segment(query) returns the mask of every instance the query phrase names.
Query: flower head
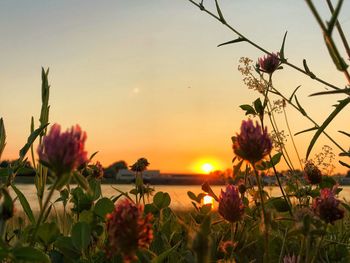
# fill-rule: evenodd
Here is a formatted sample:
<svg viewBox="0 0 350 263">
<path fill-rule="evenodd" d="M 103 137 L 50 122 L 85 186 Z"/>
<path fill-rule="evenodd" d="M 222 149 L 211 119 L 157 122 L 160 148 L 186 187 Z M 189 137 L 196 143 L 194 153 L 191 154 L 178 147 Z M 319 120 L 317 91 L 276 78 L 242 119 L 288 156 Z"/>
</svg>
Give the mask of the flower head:
<svg viewBox="0 0 350 263">
<path fill-rule="evenodd" d="M 258 61 L 259 69 L 264 72 L 271 74 L 278 68 L 279 64 L 278 53 L 272 53 L 258 59 Z"/>
<path fill-rule="evenodd" d="M 140 248 L 147 248 L 153 239 L 153 233 L 151 220 L 153 215 L 149 214 L 143 217 L 143 211 L 142 207 L 134 204 L 128 199 L 124 199 L 117 204 L 114 211 L 111 214 L 107 215 L 107 223 L 108 245 L 109 254 L 112 255 L 119 253 L 123 256 L 124 262 L 129 262 L 135 259 L 135 253 Z"/>
<path fill-rule="evenodd" d="M 225 192 L 221 190 L 221 194 L 219 200 L 219 204 L 218 211 L 221 216 L 225 219 L 230 222 L 235 222 L 240 221 L 244 213 L 244 206 L 242 200 L 239 195 L 239 192 L 236 186 L 232 185 L 228 185 L 226 188 Z"/>
<path fill-rule="evenodd" d="M 86 162 L 87 160 L 87 153 L 84 149 L 84 146 L 86 138 L 86 133 L 82 131 L 79 125 L 77 125 L 66 131 L 61 133 L 60 125 L 54 124 L 51 128 L 49 134 L 43 138 L 43 142 L 38 148 L 39 159 L 49 165 L 52 170 L 57 174 L 61 174 L 66 172 L 70 172 Z"/>
<path fill-rule="evenodd" d="M 272 148 L 272 142 L 267 132 L 267 128 L 262 129 L 257 122 L 255 127 L 251 119 L 247 121 L 242 121 L 241 130 L 240 134 L 232 138 L 233 142 L 233 150 L 235 154 L 239 157 L 252 163 L 258 162 L 271 152 Z"/>
<path fill-rule="evenodd" d="M 335 220 L 342 219 L 344 216 L 344 210 L 343 210 L 338 207 L 340 203 L 340 202 L 335 196 L 334 190 L 332 190 L 328 188 L 325 188 L 320 190 L 320 196 L 315 198 L 313 202 L 313 209 L 316 215 L 321 219 L 327 223 L 329 223 L 333 224 Z"/>
<path fill-rule="evenodd" d="M 318 167 L 313 163 L 310 161 L 308 162 L 307 162 L 304 168 L 304 173 L 306 178 L 309 182 L 311 184 L 317 184 L 321 183 L 322 179 L 322 174 Z"/>
</svg>

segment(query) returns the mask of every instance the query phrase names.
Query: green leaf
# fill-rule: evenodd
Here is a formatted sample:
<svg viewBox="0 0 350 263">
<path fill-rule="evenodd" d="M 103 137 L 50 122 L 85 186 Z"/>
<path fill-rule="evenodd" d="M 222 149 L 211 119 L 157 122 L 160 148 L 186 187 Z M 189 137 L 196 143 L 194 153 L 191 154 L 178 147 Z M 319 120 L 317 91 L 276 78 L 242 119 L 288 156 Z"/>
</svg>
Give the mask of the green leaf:
<svg viewBox="0 0 350 263">
<path fill-rule="evenodd" d="M 197 201 L 197 197 L 196 196 L 193 192 L 189 191 L 187 193 L 188 197 L 192 200 Z"/>
<path fill-rule="evenodd" d="M 108 213 L 111 213 L 114 209 L 114 203 L 108 198 L 103 198 L 99 200 L 98 200 L 94 208 L 94 213 L 100 217 L 104 219 Z"/>
<path fill-rule="evenodd" d="M 169 206 L 171 202 L 171 199 L 169 194 L 165 192 L 157 192 L 153 198 L 153 202 L 156 207 L 160 209 L 161 209 L 165 208 Z"/>
<path fill-rule="evenodd" d="M 48 78 L 49 70 L 48 68 L 45 72 L 44 68 L 42 68 L 41 76 L 42 80 L 42 86 L 41 90 L 42 100 L 42 104 L 40 117 L 39 119 L 41 126 L 44 126 L 48 124 L 49 111 L 50 107 L 48 104 L 49 102 L 49 94 L 50 86 L 48 82 Z M 41 132 L 42 137 L 45 133 L 46 129 L 43 129 L 42 134 Z"/>
<path fill-rule="evenodd" d="M 31 223 L 31 224 L 35 224 L 35 220 L 32 209 L 31 208 L 29 203 L 26 198 L 23 194 L 15 185 L 11 184 L 11 186 L 15 192 L 17 196 L 18 197 L 23 209 Z"/>
<path fill-rule="evenodd" d="M 37 262 L 44 263 L 48 262 L 49 263 L 50 261 L 49 257 L 42 251 L 37 249 L 33 247 L 17 247 L 12 250 L 12 253 L 15 259 L 15 262 Z"/>
<path fill-rule="evenodd" d="M 40 127 L 30 134 L 30 135 L 27 140 L 27 142 L 19 152 L 20 160 L 22 161 L 24 158 L 29 149 L 36 139 L 40 134 L 48 125 L 48 123 L 46 123 L 46 124 Z"/>
<path fill-rule="evenodd" d="M 343 134 L 349 137 L 350 137 L 350 133 L 348 133 L 344 131 L 338 131 L 338 132 Z"/>
<path fill-rule="evenodd" d="M 298 108 L 301 114 L 305 116 L 307 115 L 305 110 L 303 109 L 298 100 L 296 94 L 294 97 L 296 102 L 298 106 Z"/>
<path fill-rule="evenodd" d="M 323 176 L 322 179 L 321 183 L 319 185 L 320 189 L 329 188 L 331 189 L 334 185 L 336 185 L 337 182 L 331 177 L 329 176 Z"/>
<path fill-rule="evenodd" d="M 315 74 L 310 71 L 308 67 L 305 59 L 303 59 L 303 65 L 305 70 L 308 76 L 309 74 L 310 78 L 314 79 L 316 78 Z"/>
<path fill-rule="evenodd" d="M 90 156 L 89 161 L 90 162 L 98 152 L 97 150 L 96 152 L 95 152 Z"/>
<path fill-rule="evenodd" d="M 335 25 L 336 25 L 336 24 L 338 20 L 338 16 L 340 12 L 343 1 L 344 0 L 339 0 L 337 5 L 336 8 L 333 13 L 330 22 L 329 20 L 327 31 L 328 35 L 331 35 Z"/>
<path fill-rule="evenodd" d="M 311 131 L 316 130 L 319 128 L 317 127 L 314 127 L 307 129 L 296 133 L 294 134 L 295 136 L 303 133 Z"/>
<path fill-rule="evenodd" d="M 245 104 L 243 105 L 238 106 L 243 110 L 245 111 L 245 115 L 249 115 L 250 114 L 255 115 L 257 114 L 253 107 L 251 105 Z"/>
<path fill-rule="evenodd" d="M 338 162 L 343 166 L 344 166 L 350 169 L 350 165 L 344 162 L 339 160 Z"/>
<path fill-rule="evenodd" d="M 76 248 L 80 251 L 82 251 L 86 249 L 90 243 L 91 229 L 89 225 L 85 222 L 77 222 L 73 227 L 71 232 L 72 242 L 75 248 Z"/>
<path fill-rule="evenodd" d="M 264 114 L 264 108 L 262 103 L 260 99 L 261 98 L 259 98 L 255 100 L 253 104 L 254 104 L 255 111 L 261 116 Z"/>
<path fill-rule="evenodd" d="M 6 145 L 6 133 L 4 124 L 3 119 L 4 118 L 0 118 L 0 159 L 1 161 L 1 156 Z"/>
<path fill-rule="evenodd" d="M 287 30 L 286 33 L 284 35 L 282 44 L 280 50 L 279 55 L 283 63 L 284 60 L 285 62 L 285 56 L 284 51 L 285 43 L 287 34 Z"/>
<path fill-rule="evenodd" d="M 90 189 L 89 184 L 86 178 L 83 176 L 78 172 L 73 172 L 73 177 L 79 186 L 81 186 L 85 191 L 86 189 L 86 191 Z"/>
<path fill-rule="evenodd" d="M 6 167 L 4 168 L 0 168 L 0 177 L 6 177 L 10 176 L 13 172 L 11 168 L 10 167 Z"/>
<path fill-rule="evenodd" d="M 339 89 L 327 91 L 319 92 L 308 95 L 310 96 L 327 95 L 335 94 L 339 94 L 343 93 L 349 95 L 350 95 L 350 88 L 345 88 L 343 89 Z"/>
<path fill-rule="evenodd" d="M 217 47 L 219 47 L 230 44 L 242 42 L 247 40 L 243 37 L 237 37 L 239 38 L 226 42 L 223 43 L 218 45 Z"/>
<path fill-rule="evenodd" d="M 300 85 L 298 86 L 297 86 L 291 95 L 288 101 L 290 102 L 295 94 L 296 94 L 297 90 L 302 86 Z"/>
<path fill-rule="evenodd" d="M 218 0 L 215 0 L 215 1 L 217 12 L 220 18 L 220 21 L 225 24 L 226 22 L 223 16 L 220 8 L 218 2 Z"/>
<path fill-rule="evenodd" d="M 54 246 L 61 252 L 65 255 L 65 257 L 74 259 L 75 258 L 79 258 L 80 254 L 79 250 L 77 250 L 73 244 L 72 239 L 71 237 L 67 237 L 61 236 L 54 242 Z"/>
<path fill-rule="evenodd" d="M 337 115 L 346 105 L 350 103 L 350 97 L 347 98 L 338 102 L 340 103 L 337 105 L 335 109 L 328 117 L 324 122 L 318 129 L 312 139 L 307 150 L 306 159 L 308 159 L 310 153 L 314 145 L 321 134 L 325 129 Z"/>
<path fill-rule="evenodd" d="M 276 198 L 273 198 L 269 199 L 269 203 L 277 210 L 275 211 L 282 212 L 288 212 L 289 210 L 289 206 L 285 199 L 280 197 Z"/>
<path fill-rule="evenodd" d="M 56 222 L 51 222 L 53 223 L 44 223 L 39 226 L 38 230 L 37 235 L 40 241 L 46 246 L 47 246 L 52 243 L 59 237 L 60 233 L 60 231 L 58 227 Z"/>
<path fill-rule="evenodd" d="M 170 248 L 166 250 L 160 254 L 156 257 L 152 259 L 151 263 L 160 263 L 167 262 L 166 260 L 170 254 L 178 248 L 181 243 L 181 241 L 177 243 L 177 244 Z"/>
<path fill-rule="evenodd" d="M 234 165 L 233 174 L 234 176 L 238 176 L 238 174 L 240 170 L 243 163 L 243 160 L 242 160 L 236 165 Z"/>
</svg>

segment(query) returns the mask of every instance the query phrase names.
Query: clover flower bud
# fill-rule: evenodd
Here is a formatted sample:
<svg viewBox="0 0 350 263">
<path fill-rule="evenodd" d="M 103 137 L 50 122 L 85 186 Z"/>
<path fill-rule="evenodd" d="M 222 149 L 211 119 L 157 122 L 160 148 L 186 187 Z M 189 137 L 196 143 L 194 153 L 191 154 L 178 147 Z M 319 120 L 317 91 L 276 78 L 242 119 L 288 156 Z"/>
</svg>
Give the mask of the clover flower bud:
<svg viewBox="0 0 350 263">
<path fill-rule="evenodd" d="M 98 160 L 92 167 L 92 175 L 95 179 L 99 179 L 103 178 L 104 174 L 103 168 L 100 162 Z"/>
<path fill-rule="evenodd" d="M 77 125 L 66 131 L 61 133 L 60 125 L 54 124 L 51 128 L 49 134 L 45 136 L 41 145 L 39 145 L 38 150 L 39 160 L 46 164 L 58 175 L 69 172 L 75 169 L 86 162 L 87 162 L 87 153 L 84 149 L 84 146 L 86 138 L 86 133 L 82 131 L 79 125 Z"/>
<path fill-rule="evenodd" d="M 142 171 L 146 170 L 147 166 L 150 164 L 146 158 L 142 158 L 138 159 L 136 163 L 135 163 L 131 166 L 130 166 L 132 171 L 137 172 L 144 172 Z"/>
<path fill-rule="evenodd" d="M 310 161 L 308 162 L 307 162 L 304 168 L 304 174 L 306 178 L 309 182 L 311 184 L 318 184 L 322 182 L 322 174 L 318 167 Z"/>
<path fill-rule="evenodd" d="M 240 221 L 244 213 L 244 206 L 242 200 L 239 195 L 239 192 L 236 186 L 232 185 L 228 185 L 226 188 L 225 192 L 221 190 L 221 194 L 219 200 L 219 204 L 218 211 L 221 216 L 225 219 L 230 222 L 235 222 Z"/>
<path fill-rule="evenodd" d="M 335 197 L 334 190 L 328 189 L 330 188 L 325 188 L 320 190 L 320 196 L 315 198 L 313 202 L 313 209 L 316 215 L 321 219 L 327 223 L 329 223 L 333 224 L 335 220 L 342 219 L 344 216 L 344 210 L 343 210 L 338 207 L 340 203 L 340 201 Z"/>
<path fill-rule="evenodd" d="M 279 67 L 280 63 L 278 57 L 279 57 L 278 53 L 272 53 L 258 59 L 259 70 L 260 70 L 266 73 L 271 74 Z"/>
<path fill-rule="evenodd" d="M 262 129 L 257 122 L 255 127 L 251 119 L 247 121 L 242 121 L 241 129 L 240 134 L 232 138 L 233 142 L 233 150 L 236 155 L 241 158 L 253 164 L 263 159 L 267 155 L 271 152 L 272 148 L 272 142 L 267 132 L 267 128 Z"/>
<path fill-rule="evenodd" d="M 139 248 L 147 248 L 153 239 L 152 220 L 152 216 L 150 213 L 143 217 L 143 210 L 141 206 L 136 205 L 128 199 L 124 199 L 117 204 L 114 211 L 110 214 L 107 215 L 107 225 L 108 243 L 107 247 L 108 249 L 107 253 L 111 256 L 115 255 L 119 253 L 122 255 L 124 262 L 130 262 L 136 259 L 136 253 Z"/>
</svg>

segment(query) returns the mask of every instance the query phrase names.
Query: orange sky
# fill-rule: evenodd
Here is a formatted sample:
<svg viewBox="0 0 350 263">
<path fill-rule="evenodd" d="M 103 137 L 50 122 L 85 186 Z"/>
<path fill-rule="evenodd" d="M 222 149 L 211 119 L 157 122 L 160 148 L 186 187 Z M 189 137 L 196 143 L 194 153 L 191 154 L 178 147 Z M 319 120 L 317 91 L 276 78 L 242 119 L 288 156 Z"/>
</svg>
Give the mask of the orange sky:
<svg viewBox="0 0 350 263">
<path fill-rule="evenodd" d="M 31 115 L 35 117 L 37 126 L 40 112 L 40 66 L 50 67 L 49 81 L 51 85 L 50 102 L 50 123 L 60 123 L 64 129 L 78 123 L 88 134 L 87 147 L 90 153 L 100 151 L 96 157 L 106 166 L 118 160 L 125 160 L 129 165 L 141 157 L 146 157 L 151 164 L 150 169 L 159 169 L 163 172 L 198 172 L 198 163 L 215 162 L 216 169 L 230 168 L 232 159 L 231 138 L 239 129 L 242 119 L 246 118 L 238 106 L 253 102 L 259 95 L 245 87 L 237 69 L 239 57 L 248 56 L 255 60 L 264 54 L 244 43 L 218 48 L 219 44 L 235 38 L 232 33 L 186 1 L 137 0 L 133 1 L 36 1 L 31 3 L 7 0 L 0 3 L 0 55 L 0 116 L 4 118 L 7 135 L 7 145 L 2 159 L 16 158 L 28 135 Z M 336 71 L 329 58 L 318 27 L 303 1 L 236 1 L 222 0 L 222 4 L 227 21 L 269 50 L 278 52 L 285 30 L 289 31 L 285 50 L 289 61 L 301 66 L 304 57 L 314 73 L 340 87 L 346 84 L 343 75 Z M 299 84 L 298 98 L 308 112 L 321 124 L 340 96 L 324 97 L 307 97 L 311 93 L 325 90 L 325 87 L 290 69 L 286 68 L 276 74 L 274 84 L 285 94 L 290 94 Z M 350 109 L 345 109 L 328 130 L 347 150 L 350 140 L 336 131 L 341 129 L 350 132 L 345 124 Z M 287 110 L 293 133 L 311 127 L 310 123 L 288 106 Z M 350 33 L 350 3 L 345 1 L 340 19 L 345 32 Z M 302 157 L 312 134 L 306 134 L 295 137 Z M 312 153 L 316 153 L 327 143 L 337 151 L 323 136 Z M 284 116 L 277 116 L 280 126 L 285 129 Z M 327 10 L 322 6 L 322 14 L 328 15 Z M 338 171 L 342 172 L 346 170 L 338 165 Z M 289 144 L 291 155 L 295 156 Z M 288 14 L 280 11 L 288 9 Z"/>
</svg>

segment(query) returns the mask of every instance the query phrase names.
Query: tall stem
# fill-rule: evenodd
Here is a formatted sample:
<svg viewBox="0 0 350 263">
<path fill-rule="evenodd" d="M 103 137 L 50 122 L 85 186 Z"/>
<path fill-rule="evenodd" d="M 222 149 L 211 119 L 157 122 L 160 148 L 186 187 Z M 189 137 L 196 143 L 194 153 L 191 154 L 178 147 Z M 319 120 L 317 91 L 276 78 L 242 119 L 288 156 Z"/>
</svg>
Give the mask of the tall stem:
<svg viewBox="0 0 350 263">
<path fill-rule="evenodd" d="M 257 170 L 256 169 L 255 164 L 252 164 L 256 177 L 257 182 L 258 186 L 261 204 L 262 211 L 263 217 L 265 242 L 264 245 L 265 246 L 264 250 L 264 262 L 268 263 L 269 261 L 269 250 L 268 252 L 269 246 L 269 237 L 268 228 L 269 228 L 267 220 L 267 216 L 265 208 L 263 193 L 263 189 L 259 175 Z"/>
<path fill-rule="evenodd" d="M 54 183 L 47 196 L 44 204 L 42 209 L 41 210 L 37 221 L 32 235 L 31 245 L 33 246 L 35 243 L 35 241 L 38 229 L 40 225 L 46 210 L 54 192 L 59 180 L 60 176 L 56 176 L 56 179 Z"/>
</svg>

